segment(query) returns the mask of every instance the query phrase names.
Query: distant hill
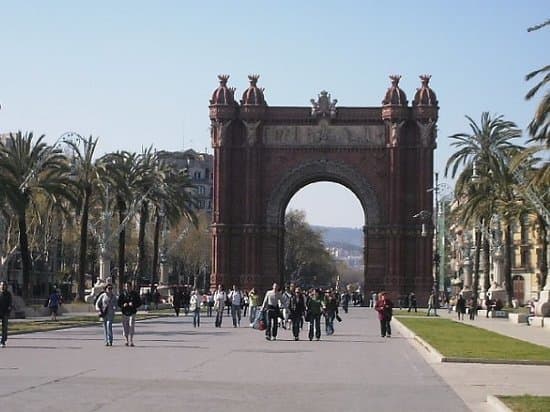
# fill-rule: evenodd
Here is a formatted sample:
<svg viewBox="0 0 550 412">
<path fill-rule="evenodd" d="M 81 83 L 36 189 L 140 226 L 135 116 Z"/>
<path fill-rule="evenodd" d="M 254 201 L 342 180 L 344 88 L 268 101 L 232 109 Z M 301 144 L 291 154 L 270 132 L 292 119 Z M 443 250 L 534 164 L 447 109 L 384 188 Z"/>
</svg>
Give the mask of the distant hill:
<svg viewBox="0 0 550 412">
<path fill-rule="evenodd" d="M 341 244 L 353 245 L 351 246 L 362 248 L 364 243 L 363 238 L 363 233 L 362 229 L 356 228 L 343 228 L 319 226 L 312 225 L 311 227 L 315 230 L 321 233 L 325 242 L 328 246 L 342 246 Z"/>
</svg>

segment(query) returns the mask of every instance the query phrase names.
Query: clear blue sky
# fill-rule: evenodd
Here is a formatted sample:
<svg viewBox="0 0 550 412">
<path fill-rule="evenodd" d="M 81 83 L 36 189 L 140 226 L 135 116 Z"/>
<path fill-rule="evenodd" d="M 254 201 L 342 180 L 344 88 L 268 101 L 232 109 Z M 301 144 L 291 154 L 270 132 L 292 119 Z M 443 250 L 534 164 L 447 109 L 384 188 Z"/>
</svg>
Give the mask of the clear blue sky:
<svg viewBox="0 0 550 412">
<path fill-rule="evenodd" d="M 268 105 L 307 105 L 324 88 L 344 106 L 379 106 L 389 83 L 388 74 L 402 74 L 401 86 L 411 101 L 419 84 L 418 74 L 432 73 L 431 85 L 441 103 L 436 168 L 442 174 L 450 149 L 447 136 L 467 129 L 466 114 L 478 119 L 482 111 L 502 114 L 525 129 L 537 102 L 525 102 L 524 96 L 531 85 L 524 81 L 525 74 L 548 63 L 550 29 L 527 33 L 526 29 L 549 18 L 549 1 L 394 1 L 383 4 L 379 1 L 289 1 L 269 2 L 247 1 L 224 2 L 166 1 L 31 1 L 19 2 L 0 0 L 0 132 L 27 130 L 46 134 L 50 143 L 67 130 L 100 137 L 99 154 L 120 149 L 137 151 L 152 144 L 158 149 L 177 150 L 190 147 L 210 150 L 208 100 L 217 85 L 217 73 L 229 73 L 239 99 L 248 84 L 247 74 L 259 72 Z M 362 226 L 363 213 L 351 194 L 351 202 L 325 184 L 305 188 L 290 205 L 305 210 L 311 223 L 338 226 Z"/>
</svg>

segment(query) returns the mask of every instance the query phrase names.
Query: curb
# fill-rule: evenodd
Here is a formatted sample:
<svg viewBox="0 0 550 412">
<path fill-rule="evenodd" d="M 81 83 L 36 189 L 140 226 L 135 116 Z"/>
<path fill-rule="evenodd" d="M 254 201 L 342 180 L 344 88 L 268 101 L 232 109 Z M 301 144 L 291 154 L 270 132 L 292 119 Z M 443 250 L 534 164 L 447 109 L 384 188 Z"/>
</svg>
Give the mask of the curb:
<svg viewBox="0 0 550 412">
<path fill-rule="evenodd" d="M 502 401 L 495 396 L 491 395 L 487 395 L 487 403 L 491 410 L 497 412 L 513 412 L 510 408 L 505 405 Z"/>
<path fill-rule="evenodd" d="M 448 357 L 444 356 L 433 347 L 401 323 L 395 316 L 393 319 L 402 335 L 413 340 L 426 350 L 434 361 L 444 363 L 454 363 L 497 364 L 520 365 L 527 365 L 550 366 L 550 360 L 541 360 L 537 361 L 527 360 L 515 360 L 483 359 L 452 357 Z"/>
</svg>

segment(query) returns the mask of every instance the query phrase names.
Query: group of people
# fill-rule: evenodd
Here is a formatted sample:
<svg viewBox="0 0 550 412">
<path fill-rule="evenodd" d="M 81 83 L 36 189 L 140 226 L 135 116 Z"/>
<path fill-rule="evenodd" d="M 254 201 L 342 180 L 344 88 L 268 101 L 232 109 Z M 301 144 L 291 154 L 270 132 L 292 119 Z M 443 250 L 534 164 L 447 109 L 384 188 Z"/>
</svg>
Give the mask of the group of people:
<svg viewBox="0 0 550 412">
<path fill-rule="evenodd" d="M 274 283 L 271 290 L 266 293 L 256 321 L 265 321 L 265 340 L 276 340 L 278 332 L 279 325 L 287 330 L 290 326 L 294 340 L 298 341 L 305 321 L 309 323 L 308 334 L 309 341 L 321 339 L 321 316 L 325 317 L 325 333 L 331 336 L 334 332 L 334 320 L 342 321 L 337 310 L 340 304 L 340 298 L 336 292 L 331 289 L 324 291 L 313 288 L 306 292 L 299 286 L 289 285 L 281 290 L 278 284 Z M 349 297 L 344 295 L 345 301 L 349 304 Z"/>
</svg>

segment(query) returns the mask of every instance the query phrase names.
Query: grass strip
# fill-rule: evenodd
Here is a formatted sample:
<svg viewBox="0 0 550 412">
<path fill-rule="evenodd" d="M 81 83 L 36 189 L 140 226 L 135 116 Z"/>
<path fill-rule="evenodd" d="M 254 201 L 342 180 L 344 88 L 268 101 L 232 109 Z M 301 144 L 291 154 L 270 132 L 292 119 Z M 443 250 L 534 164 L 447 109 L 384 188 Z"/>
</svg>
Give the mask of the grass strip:
<svg viewBox="0 0 550 412">
<path fill-rule="evenodd" d="M 46 320 L 34 321 L 12 322 L 9 325 L 8 334 L 13 335 L 38 332 L 41 332 L 79 327 L 94 326 L 101 325 L 101 321 L 97 315 L 93 314 L 94 315 L 79 316 L 63 318 L 58 318 L 58 321 Z M 154 314 L 137 314 L 135 319 L 139 321 L 161 317 L 166 315 L 160 313 L 156 313 Z M 122 315 L 116 315 L 114 320 L 115 324 L 122 321 Z"/>
<path fill-rule="evenodd" d="M 478 360 L 484 359 L 493 360 L 524 361 L 550 361 L 550 348 L 506 336 L 470 325 L 456 322 L 446 319 L 441 319 L 399 316 L 399 321 L 446 357 L 464 358 Z"/>
<path fill-rule="evenodd" d="M 499 394 L 498 398 L 507 406 L 515 412 L 543 412 L 550 411 L 550 396 L 534 396 L 530 395 L 512 396 L 500 396 Z"/>
</svg>

